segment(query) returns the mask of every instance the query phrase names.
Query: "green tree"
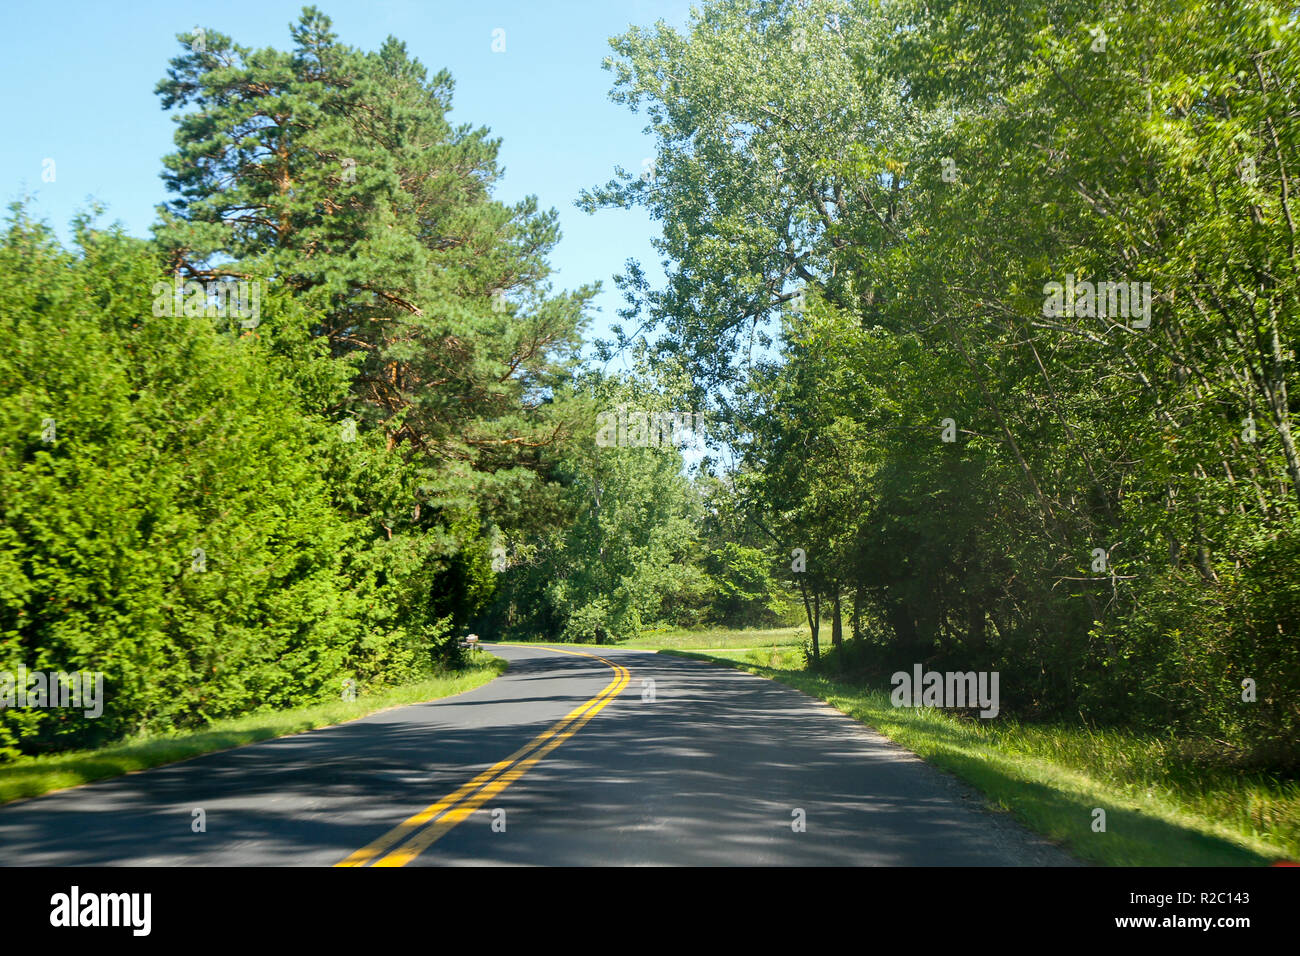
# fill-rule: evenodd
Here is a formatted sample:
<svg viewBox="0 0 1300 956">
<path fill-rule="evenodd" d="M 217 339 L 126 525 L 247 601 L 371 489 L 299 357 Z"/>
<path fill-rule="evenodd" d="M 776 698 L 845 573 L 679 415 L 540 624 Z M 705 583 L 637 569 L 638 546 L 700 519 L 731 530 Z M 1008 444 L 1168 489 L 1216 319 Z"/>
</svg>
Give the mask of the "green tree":
<svg viewBox="0 0 1300 956">
<path fill-rule="evenodd" d="M 637 427 L 638 415 L 648 424 L 655 414 L 674 413 L 671 398 L 644 385 L 589 375 L 576 385 L 578 400 L 589 412 L 584 438 L 558 466 L 565 485 L 565 523 L 519 550 L 506 575 L 507 583 L 491 619 L 510 631 L 529 637 L 550 637 L 583 642 L 606 643 L 638 636 L 644 627 L 684 615 L 689 619 L 703 599 L 706 581 L 698 535 L 700 501 L 696 489 L 684 475 L 682 455 L 673 440 L 686 437 Z M 633 424 L 617 428 L 620 415 Z"/>
<path fill-rule="evenodd" d="M 150 314 L 157 264 L 147 244 L 79 223 L 77 255 L 67 254 L 17 210 L 0 250 L 8 282 L 0 310 L 9 347 L 0 359 L 0 501 L 0 670 L 102 670 L 106 678 L 104 714 L 96 720 L 69 709 L 0 710 L 0 747 L 38 751 L 59 746 L 94 744 L 137 729 L 190 725 L 223 716 L 314 699 L 336 692 L 361 639 L 361 614 L 341 557 L 352 549 L 358 528 L 331 507 L 330 494 L 315 461 L 323 443 L 321 426 L 303 417 L 276 364 L 255 339 L 225 336 L 204 318 L 158 317 Z"/>
<path fill-rule="evenodd" d="M 576 423 L 553 395 L 575 364 L 584 310 L 596 288 L 552 294 L 546 257 L 559 237 L 554 211 L 540 212 L 532 197 L 510 207 L 492 199 L 499 143 L 484 129 L 450 124 L 452 80 L 444 70 L 432 76 L 394 37 L 372 54 L 338 43 L 328 18 L 310 6 L 292 29 L 292 50 L 251 49 L 216 31 L 207 31 L 202 49 L 192 49 L 190 35 L 157 91 L 165 108 L 178 110 L 177 151 L 164 160 L 171 199 L 162 209 L 157 235 L 170 265 L 185 277 L 251 276 L 288 291 L 314 316 L 309 329 L 352 374 L 351 388 L 315 410 L 356 420 L 419 470 L 418 488 L 371 502 L 354 495 L 388 550 L 411 552 L 437 540 L 448 575 L 432 591 L 458 594 L 444 608 L 462 625 L 491 589 L 486 557 L 490 527 L 523 528 L 555 508 L 545 477 L 547 450 L 570 439 Z"/>
<path fill-rule="evenodd" d="M 1267 1 L 1229 10 L 1213 4 L 899 2 L 715 3 L 699 9 L 686 31 L 633 29 L 614 40 L 615 98 L 646 111 L 659 142 L 653 183 L 624 176 L 587 195 L 588 206 L 644 204 L 662 223 L 668 283 L 652 290 L 635 266 L 626 281 L 647 324 L 664 328 L 661 354 L 717 395 L 744 459 L 737 486 L 781 539 L 797 533 L 810 540 L 808 590 L 834 602 L 846 581 L 885 624 L 885 653 L 1001 667 L 1011 708 L 1226 735 L 1243 749 L 1285 751 L 1300 713 L 1286 703 L 1299 685 L 1289 588 L 1277 602 L 1258 600 L 1296 538 L 1297 473 L 1288 383 L 1296 306 L 1293 202 L 1296 15 Z M 1088 288 L 1122 281 L 1133 306 L 1120 314 Z M 1261 706 L 1242 707 L 1241 679 L 1268 673 Z M 953 441 L 941 444 L 933 433 L 950 418 Z M 1067 282 L 1075 291 L 1068 309 L 1057 308 Z"/>
</svg>

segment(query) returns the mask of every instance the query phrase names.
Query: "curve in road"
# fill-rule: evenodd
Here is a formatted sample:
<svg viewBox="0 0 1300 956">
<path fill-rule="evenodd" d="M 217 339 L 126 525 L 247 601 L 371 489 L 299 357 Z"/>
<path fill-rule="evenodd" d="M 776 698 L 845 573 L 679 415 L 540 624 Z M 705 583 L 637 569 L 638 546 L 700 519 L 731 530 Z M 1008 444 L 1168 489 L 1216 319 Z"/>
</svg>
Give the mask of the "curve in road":
<svg viewBox="0 0 1300 956">
<path fill-rule="evenodd" d="M 984 810 L 978 793 L 855 721 L 792 688 L 732 668 L 640 651 L 600 648 L 601 657 L 540 645 L 489 645 L 511 668 L 487 685 L 455 697 L 384 711 L 349 723 L 255 744 L 0 807 L 0 863 L 26 865 L 392 865 L 486 864 L 872 865 L 1072 865 L 1073 859 L 1000 814 Z M 192 830 L 195 809 L 204 809 L 206 830 Z"/>
</svg>

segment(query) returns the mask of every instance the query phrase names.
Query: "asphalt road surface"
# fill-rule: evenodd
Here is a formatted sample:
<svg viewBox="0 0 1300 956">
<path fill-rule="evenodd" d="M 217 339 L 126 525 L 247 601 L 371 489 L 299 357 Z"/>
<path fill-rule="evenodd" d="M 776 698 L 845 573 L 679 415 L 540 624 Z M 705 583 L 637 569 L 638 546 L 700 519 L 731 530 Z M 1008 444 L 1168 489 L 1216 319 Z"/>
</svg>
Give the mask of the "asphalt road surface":
<svg viewBox="0 0 1300 956">
<path fill-rule="evenodd" d="M 589 654 L 498 644 L 490 650 L 510 661 L 509 672 L 481 688 L 447 699 L 388 710 L 345 724 L 238 748 L 0 807 L 0 863 L 8 865 L 602 865 L 1071 865 L 1074 860 L 999 814 L 983 810 L 977 793 L 828 706 L 786 686 L 722 666 L 639 651 L 593 648 Z M 204 810 L 205 831 L 194 832 L 195 809 Z"/>
</svg>

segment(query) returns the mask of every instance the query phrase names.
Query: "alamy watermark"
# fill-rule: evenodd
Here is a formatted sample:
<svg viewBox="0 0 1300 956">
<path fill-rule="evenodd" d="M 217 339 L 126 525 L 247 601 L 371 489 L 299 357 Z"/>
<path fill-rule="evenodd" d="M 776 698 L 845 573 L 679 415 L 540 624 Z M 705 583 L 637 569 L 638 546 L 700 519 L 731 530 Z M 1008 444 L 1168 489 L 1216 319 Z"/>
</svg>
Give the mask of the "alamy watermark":
<svg viewBox="0 0 1300 956">
<path fill-rule="evenodd" d="M 79 885 L 72 885 L 69 892 L 53 894 L 50 899 L 51 909 L 49 920 L 52 927 L 129 927 L 135 937 L 148 936 L 151 931 L 151 892 L 96 893 L 80 891 Z"/>
<path fill-rule="evenodd" d="M 262 290 L 262 280 L 215 280 L 202 283 L 195 280 L 183 281 L 178 275 L 173 282 L 159 281 L 154 283 L 152 289 L 153 301 L 152 312 L 155 317 L 178 317 L 239 318 L 244 329 L 254 329 L 260 322 L 260 301 Z"/>
<path fill-rule="evenodd" d="M 1132 320 L 1129 324 L 1131 328 L 1142 329 L 1150 327 L 1152 290 L 1150 282 L 1113 282 L 1105 280 L 1094 283 L 1089 281 L 1076 282 L 1074 273 L 1066 273 L 1065 283 L 1050 281 L 1043 286 L 1044 301 L 1041 314 L 1050 318 L 1093 317 Z"/>
<path fill-rule="evenodd" d="M 21 665 L 16 673 L 0 670 L 0 708 L 57 707 L 83 708 L 84 717 L 93 719 L 102 716 L 104 696 L 103 690 L 104 672 L 76 671 L 69 673 L 62 671 L 29 671 Z"/>
<path fill-rule="evenodd" d="M 923 707 L 961 708 L 980 706 L 980 718 L 994 718 L 999 712 L 999 672 L 922 672 L 922 664 L 914 664 L 912 675 L 902 671 L 891 674 L 891 702 L 894 707 Z"/>
<path fill-rule="evenodd" d="M 705 415 L 701 412 L 671 412 L 636 410 L 629 412 L 626 406 L 619 406 L 616 410 L 600 412 L 597 417 L 596 444 L 601 447 L 640 447 L 699 446 Z"/>
</svg>

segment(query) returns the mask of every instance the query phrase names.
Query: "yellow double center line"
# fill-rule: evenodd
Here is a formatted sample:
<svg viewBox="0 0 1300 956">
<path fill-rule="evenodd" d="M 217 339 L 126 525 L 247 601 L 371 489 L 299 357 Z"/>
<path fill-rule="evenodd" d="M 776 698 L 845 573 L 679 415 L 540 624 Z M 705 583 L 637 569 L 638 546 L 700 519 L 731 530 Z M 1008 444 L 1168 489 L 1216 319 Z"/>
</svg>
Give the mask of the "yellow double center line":
<svg viewBox="0 0 1300 956">
<path fill-rule="evenodd" d="M 625 688 L 630 680 L 630 672 L 624 667 L 592 654 L 556 648 L 543 647 L 539 649 L 596 659 L 613 668 L 616 677 L 599 694 L 574 710 L 513 754 L 490 767 L 456 790 L 412 816 L 382 836 L 339 862 L 336 866 L 404 866 L 479 808 L 482 804 L 508 787 L 548 754 L 578 731 Z"/>
</svg>

